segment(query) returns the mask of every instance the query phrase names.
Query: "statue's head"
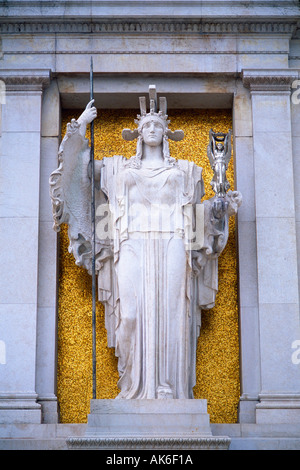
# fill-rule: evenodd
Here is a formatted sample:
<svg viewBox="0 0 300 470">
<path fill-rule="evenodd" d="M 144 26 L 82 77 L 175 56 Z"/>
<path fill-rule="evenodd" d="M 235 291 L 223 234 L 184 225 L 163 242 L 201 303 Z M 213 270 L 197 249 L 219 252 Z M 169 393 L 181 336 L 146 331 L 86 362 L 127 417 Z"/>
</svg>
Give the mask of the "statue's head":
<svg viewBox="0 0 300 470">
<path fill-rule="evenodd" d="M 131 141 L 137 138 L 137 152 L 135 158 L 136 165 L 138 166 L 142 156 L 142 145 L 144 141 L 148 145 L 153 146 L 162 145 L 163 153 L 164 158 L 170 163 L 172 163 L 176 160 L 170 157 L 169 152 L 168 139 L 179 141 L 183 139 L 184 135 L 183 130 L 177 130 L 173 132 L 168 128 L 169 122 L 167 113 L 167 102 L 165 97 L 159 97 L 159 112 L 157 109 L 157 102 L 156 89 L 155 85 L 150 85 L 149 88 L 150 110 L 147 114 L 146 101 L 146 97 L 139 97 L 140 107 L 140 113 L 135 121 L 138 127 L 134 130 L 126 129 L 122 130 L 122 136 L 124 140 Z"/>
<path fill-rule="evenodd" d="M 158 116 L 147 116 L 142 123 L 140 130 L 139 128 L 139 133 L 141 136 L 144 143 L 152 147 L 154 147 L 162 144 L 165 133 L 166 132 L 165 127 L 161 120 Z"/>
<path fill-rule="evenodd" d="M 220 151 L 223 151 L 224 150 L 224 146 L 223 143 L 219 142 L 216 144 L 216 148 Z"/>
<path fill-rule="evenodd" d="M 164 131 L 164 135 L 168 138 L 175 141 L 179 141 L 183 139 L 184 135 L 183 130 L 177 130 L 173 133 L 168 127 L 169 122 L 167 113 L 167 102 L 165 97 L 159 97 L 159 111 L 157 111 L 157 102 L 156 89 L 155 85 L 150 85 L 149 88 L 150 110 L 147 114 L 146 103 L 146 97 L 139 97 L 140 107 L 140 113 L 135 121 L 138 126 L 136 129 L 132 130 L 128 129 L 124 129 L 122 132 L 122 136 L 126 141 L 131 141 L 137 138 L 141 135 L 144 125 L 150 121 L 154 120 L 161 125 Z"/>
</svg>

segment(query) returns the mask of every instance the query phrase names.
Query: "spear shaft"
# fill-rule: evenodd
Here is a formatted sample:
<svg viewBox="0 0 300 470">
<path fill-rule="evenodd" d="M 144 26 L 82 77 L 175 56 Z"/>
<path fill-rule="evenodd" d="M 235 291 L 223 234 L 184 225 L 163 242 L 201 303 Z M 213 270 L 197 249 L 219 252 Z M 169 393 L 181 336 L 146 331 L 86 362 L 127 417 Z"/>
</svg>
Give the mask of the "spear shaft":
<svg viewBox="0 0 300 470">
<path fill-rule="evenodd" d="M 93 399 L 96 399 L 96 280 L 95 257 L 95 190 L 95 172 L 94 149 L 94 121 L 92 121 L 90 125 L 91 143 L 90 152 L 91 174 L 92 183 L 91 186 L 91 217 L 92 239 L 92 361 L 93 367 L 92 371 L 93 377 Z M 94 95 L 93 84 L 93 60 L 91 56 L 90 71 L 90 100 L 92 100 Z"/>
</svg>

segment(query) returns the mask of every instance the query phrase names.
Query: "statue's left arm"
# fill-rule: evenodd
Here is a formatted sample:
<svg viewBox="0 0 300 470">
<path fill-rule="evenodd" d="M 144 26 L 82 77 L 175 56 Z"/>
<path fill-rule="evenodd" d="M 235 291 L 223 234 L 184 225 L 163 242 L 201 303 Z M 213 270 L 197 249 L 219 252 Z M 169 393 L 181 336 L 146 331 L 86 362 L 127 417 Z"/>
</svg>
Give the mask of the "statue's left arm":
<svg viewBox="0 0 300 470">
<path fill-rule="evenodd" d="M 203 202 L 204 209 L 203 214 L 204 235 L 202 248 L 198 249 L 193 252 L 193 266 L 197 281 L 198 303 L 199 308 L 204 309 L 208 309 L 213 307 L 218 289 L 218 258 L 227 244 L 229 232 L 229 218 L 237 213 L 238 208 L 242 202 L 242 197 L 240 192 L 236 191 L 229 191 L 224 197 L 220 198 L 216 196 Z"/>
</svg>

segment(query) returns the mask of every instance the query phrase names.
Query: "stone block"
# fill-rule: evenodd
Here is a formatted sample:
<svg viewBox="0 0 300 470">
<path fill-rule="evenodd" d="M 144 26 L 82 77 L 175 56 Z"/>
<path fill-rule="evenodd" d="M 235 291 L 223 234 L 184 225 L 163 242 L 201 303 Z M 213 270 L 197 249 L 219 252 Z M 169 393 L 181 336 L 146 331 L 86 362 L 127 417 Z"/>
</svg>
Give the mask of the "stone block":
<svg viewBox="0 0 300 470">
<path fill-rule="evenodd" d="M 35 390 L 35 373 L 36 345 L 36 313 L 34 305 L 18 304 L 2 304 L 0 307 L 0 337 L 6 347 L 6 355 L 4 363 L 0 365 L 1 371 L 1 386 L 0 390 L 9 394 L 14 398 L 16 394 L 25 392 Z"/>
<path fill-rule="evenodd" d="M 0 213 L 0 217 L 37 217 L 39 213 L 39 184 L 40 174 L 39 169 L 40 161 L 40 136 L 39 132 L 4 132 L 1 138 L 2 142 L 1 167 L 1 172 L 0 176 L 1 180 Z"/>
<path fill-rule="evenodd" d="M 3 68 L 8 69 L 12 71 L 17 71 L 21 69 L 28 69 L 26 68 L 35 69 L 48 69 L 55 73 L 55 53 L 42 53 L 34 52 L 32 53 L 28 52 L 16 54 L 12 51 L 13 52 L 6 53 L 3 58 Z M 1 70 L 0 73 L 1 76 Z"/>
<path fill-rule="evenodd" d="M 239 210 L 238 215 L 239 221 L 255 221 L 255 194 L 253 189 L 255 185 L 254 163 L 253 150 L 253 141 L 252 137 L 239 137 L 235 136 L 234 143 L 235 165 L 235 182 L 236 188 L 240 191 L 243 196 L 243 202 Z"/>
<path fill-rule="evenodd" d="M 253 400 L 257 396 L 261 389 L 260 378 L 261 374 L 260 374 L 259 337 L 259 328 L 258 307 L 242 307 L 240 314 L 240 333 L 242 340 L 240 348 L 240 355 L 241 361 L 240 365 L 241 371 L 241 389 L 243 400 L 247 401 L 248 399 Z"/>
<path fill-rule="evenodd" d="M 300 137 L 300 80 L 296 80 L 292 83 L 291 100 L 291 113 L 292 133 L 293 137 Z"/>
<path fill-rule="evenodd" d="M 253 94 L 252 98 L 253 122 L 253 127 L 254 133 L 269 133 L 274 134 L 287 132 L 287 133 L 291 132 L 290 100 L 286 92 L 280 93 L 274 92 L 270 94 L 266 92 L 263 94 Z"/>
<path fill-rule="evenodd" d="M 296 244 L 295 221 L 291 218 L 278 218 L 266 217 L 257 219 L 257 247 L 258 257 L 257 266 L 258 270 L 259 302 L 262 304 L 298 304 L 298 284 L 297 265 Z M 280 332 L 282 328 L 278 325 Z"/>
<path fill-rule="evenodd" d="M 57 257 L 55 254 L 57 246 L 57 234 L 53 229 L 53 223 L 41 221 L 39 225 L 39 256 L 38 279 L 38 303 L 39 307 L 52 309 L 56 307 L 56 286 L 57 264 Z"/>
<path fill-rule="evenodd" d="M 300 393 L 291 394 L 285 393 L 279 394 L 268 394 L 260 395 L 260 403 L 257 404 L 256 409 L 256 424 L 284 424 L 295 425 L 300 423 Z"/>
<path fill-rule="evenodd" d="M 42 102 L 41 127 L 41 133 L 42 137 L 59 137 L 61 133 L 61 129 L 60 108 L 61 106 L 59 92 L 57 82 L 56 80 L 52 80 L 49 86 L 44 90 Z"/>
<path fill-rule="evenodd" d="M 8 424 L 13 423 L 17 424 L 30 423 L 37 423 L 35 424 L 41 423 L 41 413 L 40 406 L 36 409 L 26 408 L 22 408 L 20 404 L 15 403 L 15 406 L 21 407 L 17 409 L 5 408 L 7 409 L 2 409 L 3 404 L 0 399 L 0 423 Z M 11 400 L 9 400 L 9 406 L 11 406 Z"/>
<path fill-rule="evenodd" d="M 40 221 L 47 222 L 51 222 L 53 221 L 51 201 L 49 191 L 49 177 L 52 172 L 57 168 L 58 164 L 59 137 L 41 137 L 41 149 L 40 172 L 40 200 L 39 217 Z"/>
<path fill-rule="evenodd" d="M 236 90 L 234 95 L 233 106 L 234 128 L 234 137 L 248 137 L 252 136 L 252 118 L 251 103 L 250 94 L 248 90 L 243 87 L 242 82 L 238 81 L 236 86 Z"/>
<path fill-rule="evenodd" d="M 55 333 L 57 328 L 56 319 L 56 311 L 55 307 L 38 307 L 37 341 L 38 345 L 37 364 L 36 363 L 37 371 L 37 390 L 40 395 L 46 398 L 49 396 L 52 399 L 50 392 L 54 393 L 56 380 L 56 352 Z"/>
<path fill-rule="evenodd" d="M 294 176 L 295 206 L 296 220 L 300 222 L 300 136 L 294 136 L 293 139 L 293 160 Z M 299 122 L 299 127 L 300 125 L 300 120 Z"/>
<path fill-rule="evenodd" d="M 254 156 L 256 213 L 257 217 L 295 217 L 294 189 L 291 136 L 290 132 L 279 132 L 270 138 L 270 134 L 266 131 L 260 133 L 254 137 Z"/>
<path fill-rule="evenodd" d="M 35 309 L 37 301 L 37 264 L 38 242 L 38 218 L 23 217 L 21 218 L 15 217 L 10 218 L 1 218 L 1 226 L 0 237 L 2 249 L 1 262 L 1 271 L 5 274 L 2 279 L 0 287 L 0 293 L 1 303 L 6 304 L 20 304 L 20 307 Z"/>
<path fill-rule="evenodd" d="M 32 133 L 36 132 L 40 133 L 41 113 L 41 97 L 39 91 L 34 94 L 23 92 L 21 95 L 16 92 L 7 91 L 6 104 L 2 110 L 2 116 L 3 120 L 2 127 L 2 132 L 10 132 L 14 133 L 19 132 L 27 132 Z M 23 112 L 17 112 L 20 108 Z M 0 77 L 1 79 L 1 72 Z"/>
<path fill-rule="evenodd" d="M 265 393 L 269 393 L 273 394 L 276 391 L 288 394 L 294 394 L 298 392 L 300 388 L 300 383 L 299 364 L 294 363 L 293 358 L 294 349 L 293 343 L 300 340 L 299 313 L 297 304 L 265 304 L 260 306 L 259 311 L 260 333 L 260 340 L 261 384 L 261 389 Z M 279 276 L 278 281 L 278 289 L 282 289 Z"/>
<path fill-rule="evenodd" d="M 258 290 L 257 267 L 256 236 L 256 227 L 255 222 L 245 222 L 238 220 L 239 242 L 239 271 L 240 307 L 257 307 L 258 303 Z"/>
</svg>

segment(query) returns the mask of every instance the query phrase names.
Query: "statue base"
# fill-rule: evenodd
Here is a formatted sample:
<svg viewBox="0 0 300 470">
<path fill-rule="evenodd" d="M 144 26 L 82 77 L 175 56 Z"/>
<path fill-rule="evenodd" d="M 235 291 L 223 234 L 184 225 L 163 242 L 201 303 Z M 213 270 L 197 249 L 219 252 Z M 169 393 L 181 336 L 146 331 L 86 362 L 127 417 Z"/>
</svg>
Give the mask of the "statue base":
<svg viewBox="0 0 300 470">
<path fill-rule="evenodd" d="M 224 436 L 212 436 L 206 400 L 192 399 L 139 399 L 135 400 L 117 399 L 101 399 L 99 400 L 91 400 L 91 406 L 86 433 L 81 437 L 74 437 L 67 439 L 68 449 L 96 450 L 119 449 L 125 450 L 142 449 L 150 450 L 157 449 L 172 450 L 185 449 L 206 450 L 225 450 L 229 448 L 231 438 Z"/>
</svg>

